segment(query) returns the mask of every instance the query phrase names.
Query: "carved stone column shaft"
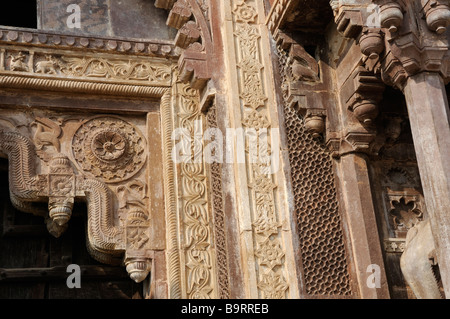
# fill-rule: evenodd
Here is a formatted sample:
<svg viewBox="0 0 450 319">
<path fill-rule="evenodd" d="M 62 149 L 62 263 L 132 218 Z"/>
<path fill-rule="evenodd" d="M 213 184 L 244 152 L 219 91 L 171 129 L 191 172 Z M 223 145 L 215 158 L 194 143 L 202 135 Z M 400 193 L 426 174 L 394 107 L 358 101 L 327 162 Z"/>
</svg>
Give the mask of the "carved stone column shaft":
<svg viewBox="0 0 450 319">
<path fill-rule="evenodd" d="M 365 157 L 361 155 L 350 153 L 341 157 L 338 163 L 338 175 L 342 199 L 345 221 L 348 226 L 349 236 L 352 244 L 353 256 L 358 288 L 361 298 L 368 299 L 389 298 L 389 294 L 385 272 L 379 237 L 376 225 L 375 215 L 369 180 L 367 163 Z M 380 267 L 380 282 L 381 286 L 373 288 L 367 284 L 369 277 L 372 273 L 366 271 L 370 265 L 376 265 Z"/>
<path fill-rule="evenodd" d="M 414 142 L 425 199 L 437 248 L 437 255 L 446 298 L 450 298 L 450 178 L 450 118 L 448 101 L 443 80 L 439 74 L 423 72 L 409 78 L 404 89 Z"/>
</svg>

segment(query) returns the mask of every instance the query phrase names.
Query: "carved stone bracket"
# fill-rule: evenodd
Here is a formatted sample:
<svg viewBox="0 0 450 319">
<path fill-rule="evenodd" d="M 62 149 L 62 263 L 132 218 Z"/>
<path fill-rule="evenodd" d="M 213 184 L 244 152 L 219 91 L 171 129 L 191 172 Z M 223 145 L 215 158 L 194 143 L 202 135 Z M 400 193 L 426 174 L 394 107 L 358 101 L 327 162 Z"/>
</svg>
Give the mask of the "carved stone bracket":
<svg viewBox="0 0 450 319">
<path fill-rule="evenodd" d="M 194 89 L 202 89 L 211 77 L 211 62 L 214 52 L 209 24 L 206 17 L 205 9 L 195 0 L 180 0 L 176 1 L 156 1 L 155 5 L 160 8 L 170 10 L 167 22 L 168 25 L 179 30 L 175 40 L 176 46 L 182 49 L 182 52 L 178 64 L 180 72 L 180 79 L 185 83 L 189 82 Z"/>
<path fill-rule="evenodd" d="M 338 25 L 338 30 L 342 32 L 344 36 L 357 40 L 363 54 L 363 60 L 368 70 L 381 74 L 382 79 L 386 84 L 395 86 L 402 89 L 408 76 L 416 74 L 423 71 L 438 72 L 448 81 L 449 75 L 449 57 L 448 53 L 449 43 L 444 31 L 450 23 L 450 9 L 448 1 L 421 0 L 405 2 L 401 0 L 397 1 L 387 0 L 369 1 L 359 1 L 356 5 L 352 2 L 343 0 L 334 0 L 330 2 L 335 14 L 335 20 Z"/>
<path fill-rule="evenodd" d="M 363 125 L 370 125 L 379 113 L 377 104 L 381 101 L 383 92 L 385 88 L 384 83 L 376 76 L 371 72 L 369 72 L 362 67 L 357 67 L 347 81 L 344 84 L 342 88 L 343 95 L 345 99 L 347 107 Z"/>
<path fill-rule="evenodd" d="M 145 212 L 145 204 L 140 205 L 140 210 L 135 207 L 136 200 L 132 202 L 127 201 L 123 206 L 128 220 L 123 224 L 117 223 L 114 213 L 114 207 L 111 188 L 97 176 L 91 177 L 85 174 L 76 173 L 74 164 L 67 155 L 58 152 L 52 153 L 46 157 L 48 163 L 48 173 L 36 174 L 36 147 L 29 138 L 17 132 L 1 129 L 0 134 L 0 153 L 8 157 L 9 163 L 9 183 L 10 195 L 13 206 L 19 210 L 44 217 L 49 231 L 53 236 L 58 237 L 65 231 L 72 214 L 73 205 L 76 198 L 85 200 L 87 204 L 87 246 L 92 257 L 101 262 L 109 264 L 122 264 L 124 253 L 126 253 L 125 263 L 132 279 L 139 282 L 145 279 L 150 271 L 151 257 L 146 251 L 146 234 L 149 230 L 149 226 Z M 87 165 L 101 171 L 101 160 L 106 157 L 105 161 L 112 161 L 114 156 L 123 157 L 125 161 L 136 161 L 136 152 L 139 142 L 132 139 L 131 134 L 122 132 L 119 126 L 114 129 L 112 122 L 106 132 L 96 132 L 92 130 L 94 137 L 89 140 L 89 145 L 98 161 Z M 48 202 L 48 212 L 37 209 L 36 202 Z M 50 139 L 45 139 L 46 135 L 41 132 L 38 136 L 47 145 Z M 103 175 L 103 179 L 107 182 L 107 178 Z"/>
<path fill-rule="evenodd" d="M 284 84 L 284 91 L 285 99 L 292 108 L 296 110 L 299 115 L 305 119 L 305 129 L 316 138 L 325 132 L 325 127 L 326 111 L 325 106 L 328 94 L 323 87 L 324 85 L 320 78 L 320 70 L 318 62 L 299 44 L 292 38 L 280 31 L 277 39 L 280 47 L 286 54 L 286 63 L 284 70 L 286 80 Z"/>
</svg>

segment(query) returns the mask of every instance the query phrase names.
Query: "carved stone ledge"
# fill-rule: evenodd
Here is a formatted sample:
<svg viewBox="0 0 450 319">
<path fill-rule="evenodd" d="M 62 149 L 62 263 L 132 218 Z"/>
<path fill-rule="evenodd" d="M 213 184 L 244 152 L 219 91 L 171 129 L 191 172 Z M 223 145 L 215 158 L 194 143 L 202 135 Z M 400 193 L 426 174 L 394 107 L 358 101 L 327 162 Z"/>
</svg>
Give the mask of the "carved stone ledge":
<svg viewBox="0 0 450 319">
<path fill-rule="evenodd" d="M 178 55 L 172 43 L 167 41 L 140 41 L 121 38 L 84 37 L 77 35 L 65 34 L 46 31 L 8 27 L 0 27 L 0 44 L 28 46 L 29 45 L 61 50 L 79 50 L 84 52 L 89 51 L 101 52 L 119 54 L 130 54 L 169 58 L 177 59 Z"/>
</svg>

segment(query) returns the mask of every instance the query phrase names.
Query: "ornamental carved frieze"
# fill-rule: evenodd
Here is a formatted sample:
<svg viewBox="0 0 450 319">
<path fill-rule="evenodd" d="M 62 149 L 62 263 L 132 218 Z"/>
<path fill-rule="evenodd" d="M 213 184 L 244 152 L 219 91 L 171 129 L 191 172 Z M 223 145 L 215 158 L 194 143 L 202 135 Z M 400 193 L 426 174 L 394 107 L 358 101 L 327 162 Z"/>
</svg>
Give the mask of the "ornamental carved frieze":
<svg viewBox="0 0 450 319">
<path fill-rule="evenodd" d="M 85 55 L 64 54 L 61 52 L 56 52 L 51 54 L 34 49 L 32 50 L 16 47 L 12 50 L 4 47 L 0 49 L 0 60 L 5 62 L 0 67 L 3 72 L 14 71 L 16 75 L 22 72 L 66 78 L 73 78 L 99 80 L 115 82 L 123 82 L 139 84 L 156 85 L 166 86 L 170 84 L 171 78 L 171 67 L 162 61 L 158 62 L 149 62 L 142 58 L 126 59 L 111 56 Z"/>
<path fill-rule="evenodd" d="M 149 53 L 145 56 L 137 52 L 122 51 L 115 48 L 108 49 L 103 46 L 93 52 L 86 47 L 82 53 L 73 46 L 63 46 L 48 42 L 38 43 L 34 40 L 26 41 L 26 33 L 14 31 L 18 34 L 5 42 L 1 39 L 13 31 L 6 33 L 0 30 L 0 86 L 19 89 L 32 89 L 44 91 L 56 91 L 76 93 L 92 93 L 97 95 L 160 98 L 171 84 L 172 78 L 172 69 L 171 62 L 163 57 L 154 57 Z M 171 46 L 166 46 L 171 50 Z"/>
<path fill-rule="evenodd" d="M 116 117 L 109 115 L 69 115 L 34 109 L 25 115 L 22 111 L 3 108 L 2 113 L 8 114 L 0 120 L 0 154 L 9 160 L 9 187 L 11 201 L 14 207 L 21 211 L 42 216 L 50 233 L 56 237 L 60 237 L 70 225 L 75 201 L 81 200 L 86 203 L 87 213 L 87 249 L 93 258 L 102 263 L 125 266 L 131 278 L 137 282 L 143 281 L 148 275 L 152 267 L 154 241 L 152 233 L 151 203 L 147 178 L 146 165 L 148 151 L 145 120 L 138 117 Z M 49 209 L 45 210 L 38 203 L 47 203 Z"/>
</svg>

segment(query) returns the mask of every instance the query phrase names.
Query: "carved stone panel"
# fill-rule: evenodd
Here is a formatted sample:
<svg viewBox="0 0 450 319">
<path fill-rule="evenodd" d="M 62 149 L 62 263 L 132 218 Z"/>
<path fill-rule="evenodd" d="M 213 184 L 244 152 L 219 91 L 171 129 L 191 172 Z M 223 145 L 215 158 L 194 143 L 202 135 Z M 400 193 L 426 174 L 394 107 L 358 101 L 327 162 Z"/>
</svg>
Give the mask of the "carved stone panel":
<svg viewBox="0 0 450 319">
<path fill-rule="evenodd" d="M 72 210 L 75 201 L 85 201 L 87 206 L 87 248 L 94 259 L 107 264 L 125 264 L 132 280 L 142 282 L 149 274 L 155 249 L 160 249 L 160 238 L 155 238 L 155 228 L 158 223 L 154 218 L 155 214 L 152 198 L 158 200 L 153 193 L 156 188 L 148 184 L 147 159 L 149 157 L 148 140 L 154 141 L 155 136 L 147 136 L 147 125 L 159 125 L 159 121 L 152 123 L 144 116 L 118 116 L 68 112 L 63 114 L 55 111 L 31 109 L 26 112 L 19 107 L 13 109 L 5 108 L 0 109 L 0 153 L 9 158 L 10 196 L 13 204 L 18 210 L 43 216 L 50 233 L 58 238 L 69 227 Z M 36 209 L 35 202 L 48 202 L 48 210 Z M 155 150 L 160 157 L 162 151 Z M 160 161 L 151 165 L 159 165 Z"/>
</svg>

